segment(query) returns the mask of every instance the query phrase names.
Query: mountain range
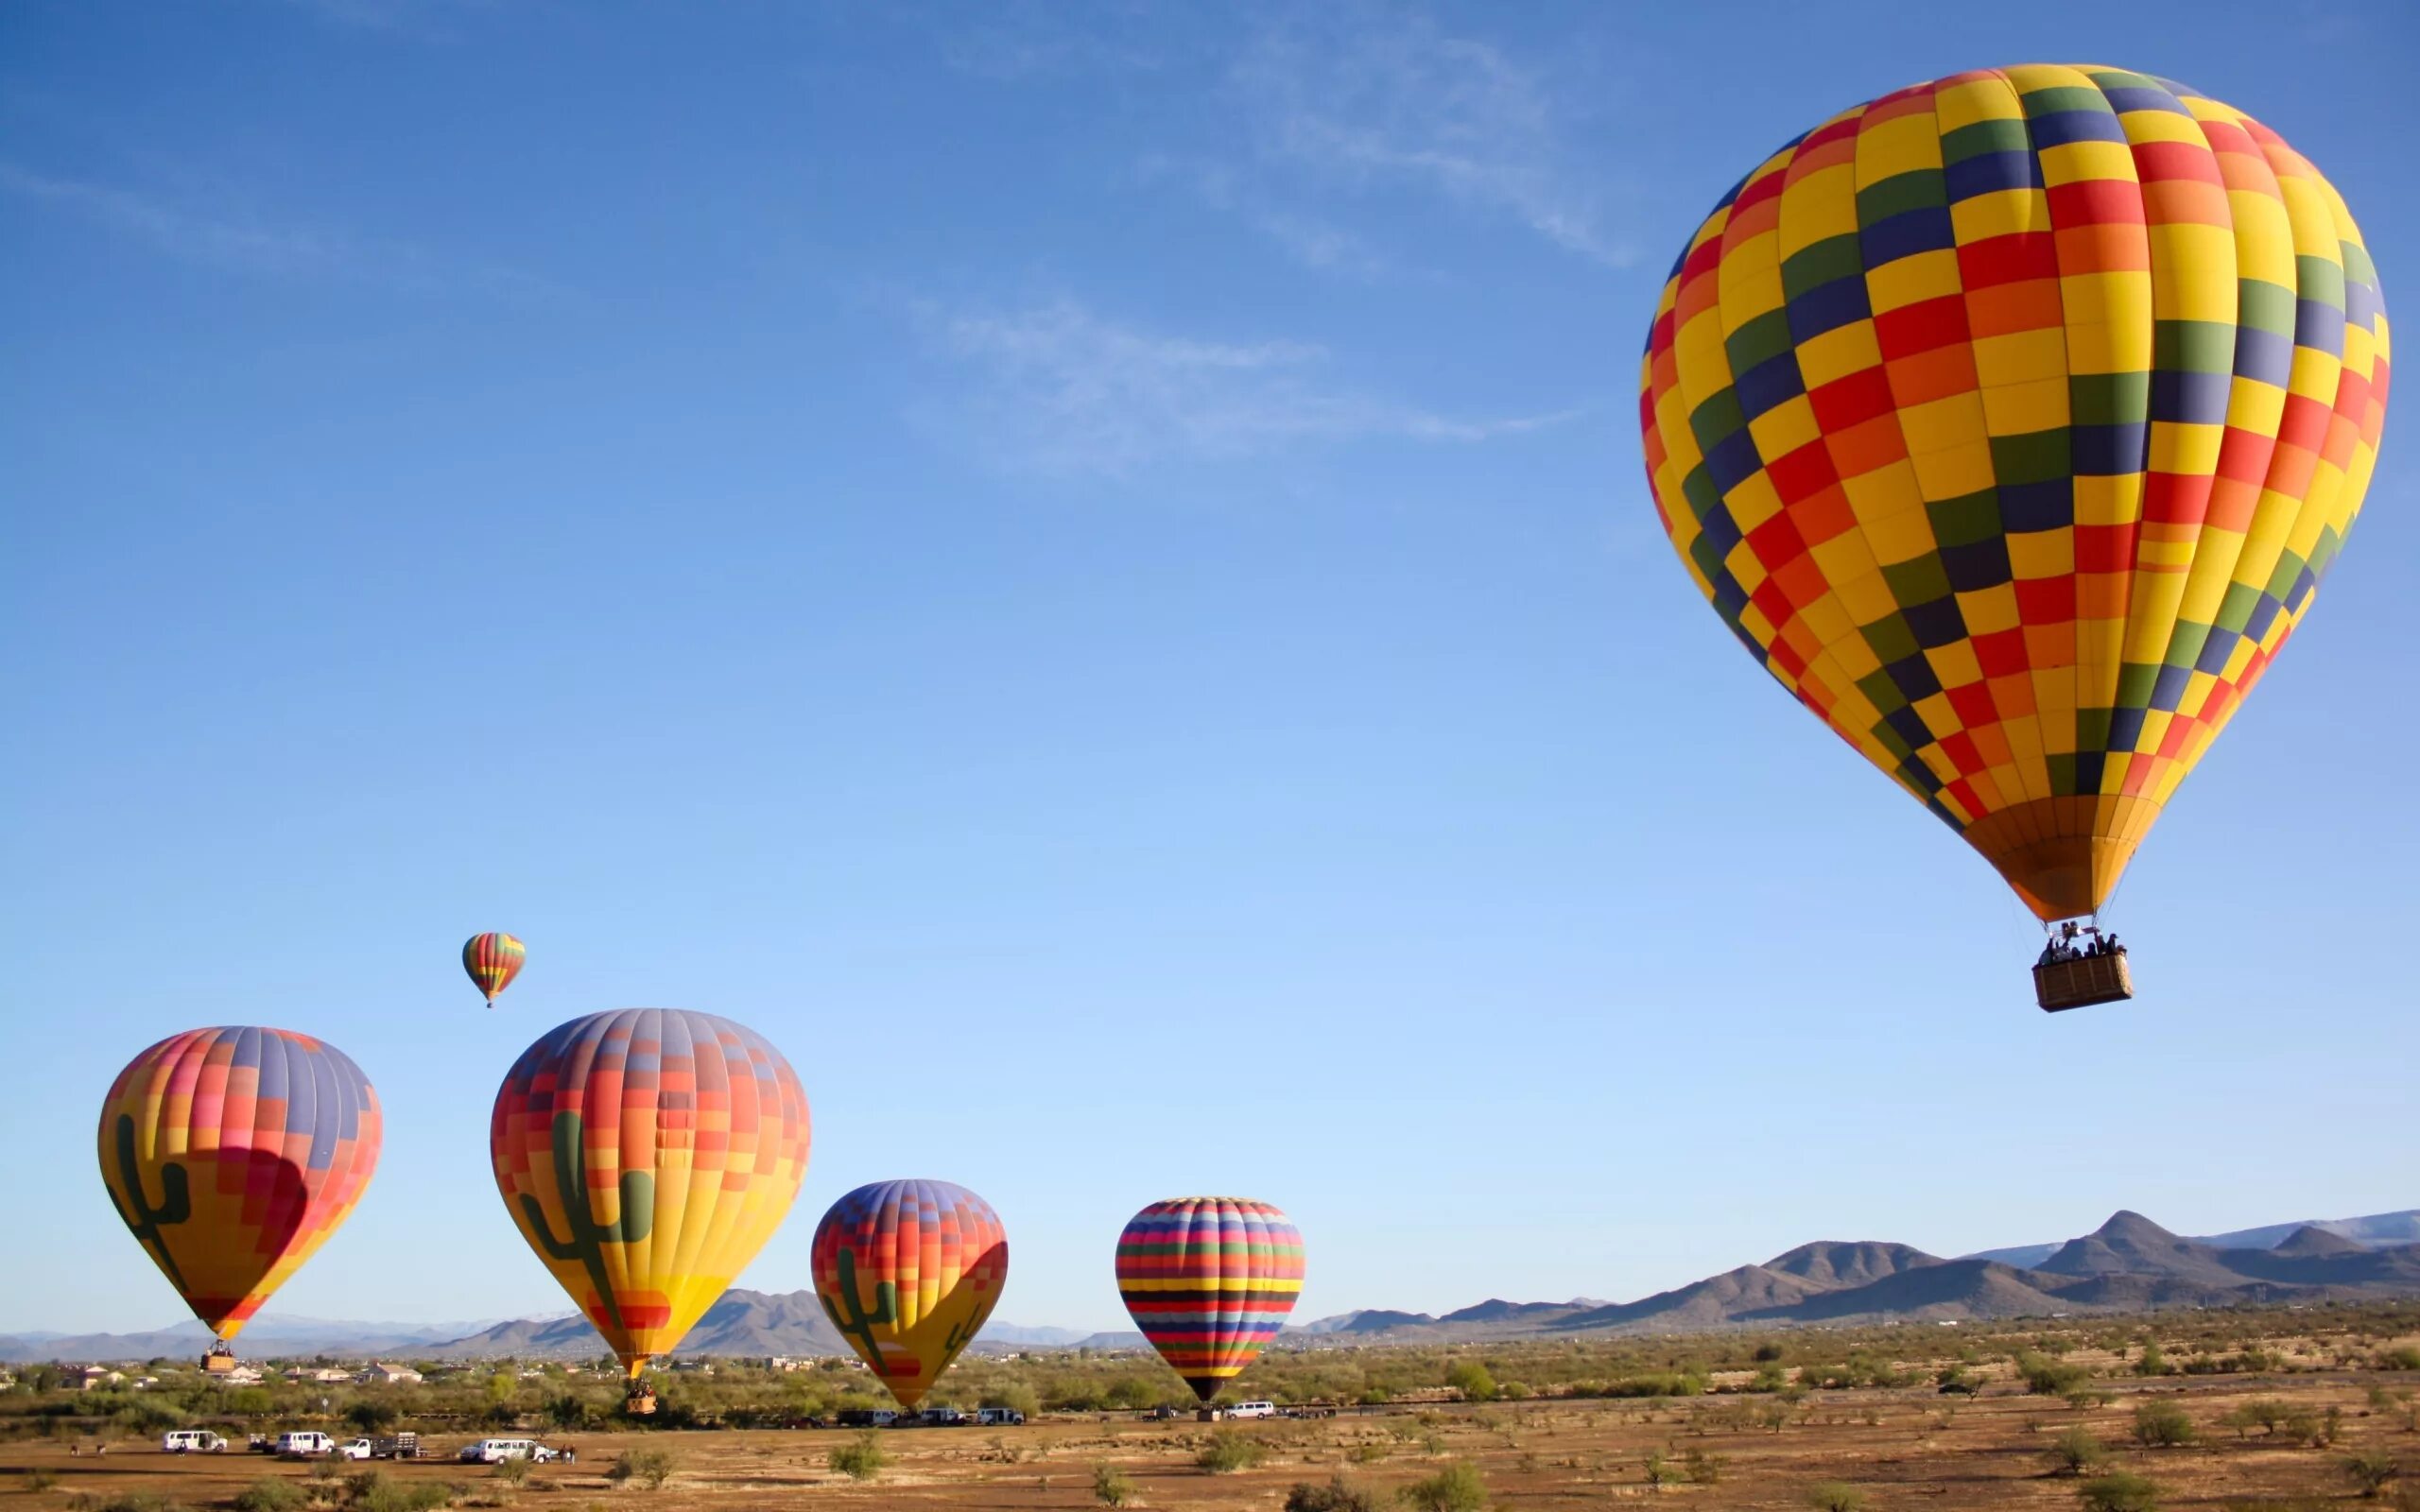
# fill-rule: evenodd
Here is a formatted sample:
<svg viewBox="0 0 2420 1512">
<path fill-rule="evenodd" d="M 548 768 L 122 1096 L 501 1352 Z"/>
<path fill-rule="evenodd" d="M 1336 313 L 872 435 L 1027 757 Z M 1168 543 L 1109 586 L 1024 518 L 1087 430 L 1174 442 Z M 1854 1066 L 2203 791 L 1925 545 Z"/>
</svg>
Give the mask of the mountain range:
<svg viewBox="0 0 2420 1512">
<path fill-rule="evenodd" d="M 2018 1246 L 1947 1260 L 1895 1243 L 1823 1241 L 1634 1301 L 1515 1302 L 1494 1298 L 1441 1315 L 1377 1309 L 1350 1312 L 1286 1329 L 1285 1339 L 1297 1345 L 1505 1338 L 1592 1332 L 1683 1332 L 1740 1326 L 1963 1319 L 2420 1296 L 2420 1209 L 2348 1219 L 2283 1224 L 2199 1238 L 2179 1237 L 2136 1212 L 2120 1211 L 2091 1233 L 2060 1244 Z M 585 1358 L 605 1352 L 601 1339 L 579 1314 L 489 1324 L 415 1326 L 265 1316 L 248 1326 L 242 1344 L 263 1357 Z M 677 1352 L 683 1356 L 825 1355 L 848 1353 L 811 1291 L 774 1294 L 734 1288 L 704 1314 Z M 119 1361 L 197 1353 L 209 1336 L 198 1322 L 132 1334 L 0 1335 L 0 1360 Z M 991 1323 L 972 1348 L 994 1353 L 1037 1349 L 1142 1349 L 1141 1334 Z"/>
</svg>

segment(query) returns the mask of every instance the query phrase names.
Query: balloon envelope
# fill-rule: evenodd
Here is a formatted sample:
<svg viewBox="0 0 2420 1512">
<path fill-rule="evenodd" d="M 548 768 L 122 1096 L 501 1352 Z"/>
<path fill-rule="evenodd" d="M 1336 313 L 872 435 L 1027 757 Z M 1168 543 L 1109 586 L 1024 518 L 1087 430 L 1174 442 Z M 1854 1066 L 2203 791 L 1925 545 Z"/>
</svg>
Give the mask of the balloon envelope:
<svg viewBox="0 0 2420 1512">
<path fill-rule="evenodd" d="M 1297 1299 L 1305 1276 L 1302 1236 L 1280 1210 L 1263 1202 L 1233 1197 L 1189 1197 L 1155 1202 L 1132 1218 L 1118 1240 L 1115 1267 L 1121 1298 L 1144 1336 L 1204 1402 L 1243 1370 L 1277 1333 Z"/>
<path fill-rule="evenodd" d="M 2343 541 L 2373 472 L 2389 384 L 2389 332 L 2374 266 L 2342 198 L 2310 163 L 2257 121 L 2177 83 L 2113 68 L 2036 65 L 1949 76 L 1847 110 L 1756 165 L 1695 232 L 1664 288 L 1642 364 L 1641 429 L 1657 509 L 1690 575 L 1740 642 L 1802 702 L 1982 853 L 2045 920 L 2097 911 L 2167 801 L 2285 643 Z"/>
<path fill-rule="evenodd" d="M 490 932 L 472 936 L 462 948 L 462 961 L 466 972 L 490 1005 L 518 976 L 526 958 L 526 948 L 520 939 L 509 934 Z"/>
<path fill-rule="evenodd" d="M 527 1049 L 509 1072 L 496 1097 L 491 1125 L 492 1160 L 499 1191 L 524 1237 L 635 1377 L 648 1358 L 670 1350 L 759 1250 L 789 1210 L 808 1161 L 809 1122 L 807 1103 L 792 1068 L 771 1045 L 748 1028 L 702 1012 L 629 1008 L 596 1014 L 557 1026 Z"/>
<path fill-rule="evenodd" d="M 812 1269 L 819 1298 L 831 1320 L 904 1408 L 913 1409 L 991 1314 L 1005 1282 L 1009 1256 L 1005 1231 L 995 1211 L 978 1195 L 951 1182 L 895 1179 L 859 1187 L 839 1198 L 820 1222 L 812 1246 Z"/>
<path fill-rule="evenodd" d="M 101 1172 L 118 1213 L 198 1316 L 222 1340 L 233 1339 L 251 1316 L 334 1232 L 360 1199 L 378 1160 L 383 1127 L 376 1094 L 354 1063 L 336 1048 L 305 1035 L 267 1027 L 233 1026 L 191 1029 L 151 1045 L 120 1071 L 105 1100 L 97 1131 Z"/>
</svg>

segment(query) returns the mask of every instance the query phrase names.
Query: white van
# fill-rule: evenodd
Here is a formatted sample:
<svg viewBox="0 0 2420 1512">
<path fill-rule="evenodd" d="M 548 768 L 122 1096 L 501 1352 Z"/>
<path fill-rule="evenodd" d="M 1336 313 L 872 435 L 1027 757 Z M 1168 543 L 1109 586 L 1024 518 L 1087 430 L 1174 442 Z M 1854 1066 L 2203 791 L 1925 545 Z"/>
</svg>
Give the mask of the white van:
<svg viewBox="0 0 2420 1512">
<path fill-rule="evenodd" d="M 1228 1418 L 1272 1418 L 1276 1416 L 1276 1408 L 1272 1401 L 1259 1400 L 1236 1403 L 1224 1409 L 1222 1414 Z"/>
<path fill-rule="evenodd" d="M 224 1452 L 227 1447 L 225 1438 L 216 1432 L 197 1429 L 171 1430 L 163 1435 L 162 1452 L 179 1453 L 200 1452 Z"/>
<path fill-rule="evenodd" d="M 290 1431 L 280 1435 L 275 1445 L 274 1452 L 280 1455 L 320 1455 L 333 1453 L 337 1446 L 332 1436 L 322 1432 Z"/>
<path fill-rule="evenodd" d="M 507 1460 L 523 1459 L 542 1462 L 554 1459 L 554 1452 L 527 1438 L 488 1438 L 468 1445 L 460 1452 L 459 1460 L 468 1463 L 496 1464 Z"/>
<path fill-rule="evenodd" d="M 1020 1411 L 1010 1407 L 981 1407 L 977 1414 L 977 1424 L 983 1426 L 1023 1425 L 1026 1421 L 1025 1415 Z"/>
</svg>

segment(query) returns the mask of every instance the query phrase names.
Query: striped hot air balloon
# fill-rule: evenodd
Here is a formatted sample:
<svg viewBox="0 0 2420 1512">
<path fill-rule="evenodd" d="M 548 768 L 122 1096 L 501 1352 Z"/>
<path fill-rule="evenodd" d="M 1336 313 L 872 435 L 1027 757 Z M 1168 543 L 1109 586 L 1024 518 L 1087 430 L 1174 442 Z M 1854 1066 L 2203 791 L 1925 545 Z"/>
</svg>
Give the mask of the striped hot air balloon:
<svg viewBox="0 0 2420 1512">
<path fill-rule="evenodd" d="M 636 1379 L 648 1359 L 672 1349 L 777 1229 L 796 1195 L 809 1157 L 809 1109 L 797 1077 L 782 1055 L 753 1031 L 713 1015 L 668 1009 L 628 1009 L 599 1013 L 561 1024 L 527 1048 L 510 1070 L 495 1098 L 491 1129 L 492 1160 L 498 1190 L 522 1235 Z"/>
<path fill-rule="evenodd" d="M 1647 467 L 1659 513 L 1688 573 L 1738 640 L 1786 689 L 1985 857 L 2044 921 L 2099 912 L 2154 819 L 2287 642 L 2344 541 L 2374 471 L 2389 384 L 2389 332 L 2376 270 L 2344 200 L 2309 162 L 2252 116 L 2171 80 L 2101 66 L 2032 65 L 1951 75 L 1846 110 L 1755 165 L 1696 230 L 1665 286 L 1647 341 L 1639 402 Z"/>
<path fill-rule="evenodd" d="M 1278 1332 L 1297 1299 L 1305 1273 L 1302 1236 L 1278 1208 L 1251 1198 L 1188 1197 L 1155 1202 L 1133 1216 L 1119 1238 L 1115 1270 L 1121 1298 L 1144 1336 L 1205 1403 L 1247 1366 Z"/>
<path fill-rule="evenodd" d="M 136 1056 L 112 1082 L 99 1119 L 98 1150 L 104 1181 L 120 1216 L 199 1319 L 224 1343 L 335 1232 L 358 1202 L 377 1163 L 383 1132 L 377 1097 L 357 1066 L 337 1048 L 301 1033 L 267 1027 L 229 1026 L 189 1030 L 164 1040 Z"/>
<path fill-rule="evenodd" d="M 914 1409 L 941 1374 L 980 1330 L 998 1299 L 1007 1276 L 1008 1247 L 1003 1226 L 991 1205 L 964 1187 L 934 1180 L 891 1180 L 861 1186 L 839 1198 L 818 1224 L 810 1258 L 818 1297 L 831 1320 L 903 1408 Z"/>
<path fill-rule="evenodd" d="M 527 954 L 523 941 L 510 934 L 489 932 L 473 936 L 461 949 L 464 971 L 482 992 L 490 1008 L 496 998 L 520 973 Z"/>
</svg>

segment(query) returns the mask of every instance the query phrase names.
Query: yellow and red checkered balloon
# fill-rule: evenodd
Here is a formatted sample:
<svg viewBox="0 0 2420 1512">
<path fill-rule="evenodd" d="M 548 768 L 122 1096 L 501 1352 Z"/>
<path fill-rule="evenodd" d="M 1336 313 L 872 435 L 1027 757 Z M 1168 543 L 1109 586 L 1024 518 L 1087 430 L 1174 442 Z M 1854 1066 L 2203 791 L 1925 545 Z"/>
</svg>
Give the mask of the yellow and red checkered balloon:
<svg viewBox="0 0 2420 1512">
<path fill-rule="evenodd" d="M 2290 635 L 2358 512 L 2376 460 L 2389 386 L 2389 329 L 2375 269 L 2341 195 L 2271 129 L 2173 81 L 2105 67 L 2033 65 L 1962 74 L 1910 87 L 1842 112 L 1757 165 L 1699 227 L 1664 288 L 1642 366 L 1641 420 L 1650 482 L 1673 545 L 1717 611 L 1776 679 L 1982 853 L 2044 920 L 2097 912 L 2158 813 Z"/>
</svg>

